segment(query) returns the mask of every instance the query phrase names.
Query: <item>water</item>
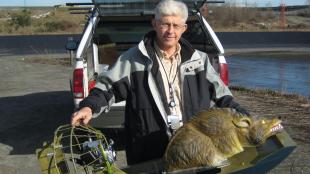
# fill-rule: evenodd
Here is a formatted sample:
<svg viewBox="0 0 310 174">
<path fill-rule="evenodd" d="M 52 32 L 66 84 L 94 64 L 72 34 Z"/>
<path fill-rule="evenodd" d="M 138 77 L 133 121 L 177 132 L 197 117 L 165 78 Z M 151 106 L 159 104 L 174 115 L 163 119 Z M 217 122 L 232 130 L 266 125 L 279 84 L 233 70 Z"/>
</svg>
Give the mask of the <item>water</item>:
<svg viewBox="0 0 310 174">
<path fill-rule="evenodd" d="M 270 57 L 250 56 L 246 57 L 236 56 L 232 56 L 227 58 L 229 68 L 230 78 L 230 85 L 237 86 L 242 86 L 257 89 L 257 88 L 270 89 L 286 93 L 291 93 L 298 94 L 303 96 L 310 97 L 310 56 L 302 57 L 287 56 L 279 57 Z"/>
</svg>

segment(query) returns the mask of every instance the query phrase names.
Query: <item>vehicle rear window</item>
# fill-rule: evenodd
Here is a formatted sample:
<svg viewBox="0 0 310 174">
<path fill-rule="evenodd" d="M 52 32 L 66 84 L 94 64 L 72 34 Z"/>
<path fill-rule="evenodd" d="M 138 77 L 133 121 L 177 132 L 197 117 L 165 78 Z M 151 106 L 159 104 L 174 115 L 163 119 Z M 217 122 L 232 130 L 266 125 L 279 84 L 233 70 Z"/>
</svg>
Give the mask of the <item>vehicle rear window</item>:
<svg viewBox="0 0 310 174">
<path fill-rule="evenodd" d="M 100 23 L 96 30 L 96 36 L 100 38 L 99 40 L 103 43 L 136 43 L 140 41 L 143 37 L 145 33 L 152 30 L 151 23 L 139 22 L 110 22 L 104 23 Z"/>
<path fill-rule="evenodd" d="M 117 44 L 118 52 L 120 53 L 126 50 L 140 41 L 146 33 L 152 30 L 151 20 L 152 16 L 129 16 L 125 17 L 102 17 L 101 21 L 99 22 L 95 32 L 94 38 L 94 42 L 99 45 L 113 43 Z M 210 43 L 209 39 L 205 35 L 199 22 L 195 17 L 191 16 L 187 23 L 188 27 L 186 31 L 182 36 L 191 43 L 196 49 L 210 53 L 215 51 L 214 50 Z"/>
</svg>

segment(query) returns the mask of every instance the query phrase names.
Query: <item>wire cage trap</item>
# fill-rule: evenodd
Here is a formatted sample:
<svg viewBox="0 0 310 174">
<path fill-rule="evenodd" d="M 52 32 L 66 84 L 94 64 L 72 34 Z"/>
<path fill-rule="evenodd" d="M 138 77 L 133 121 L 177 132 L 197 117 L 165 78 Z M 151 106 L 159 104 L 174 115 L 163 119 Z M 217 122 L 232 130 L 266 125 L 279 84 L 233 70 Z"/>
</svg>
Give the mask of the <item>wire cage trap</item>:
<svg viewBox="0 0 310 174">
<path fill-rule="evenodd" d="M 97 174 L 101 173 L 105 174 L 118 173 L 124 173 L 114 165 L 116 158 L 116 153 L 113 149 L 112 146 L 114 142 L 112 140 L 108 141 L 106 137 L 99 131 L 89 126 L 81 126 L 73 127 L 70 125 L 62 125 L 56 129 L 54 135 L 54 139 L 52 144 L 46 144 L 43 148 L 38 150 L 37 152 L 41 167 L 42 173 L 55 174 L 64 174 L 69 173 L 80 174 L 84 173 L 89 174 Z"/>
</svg>

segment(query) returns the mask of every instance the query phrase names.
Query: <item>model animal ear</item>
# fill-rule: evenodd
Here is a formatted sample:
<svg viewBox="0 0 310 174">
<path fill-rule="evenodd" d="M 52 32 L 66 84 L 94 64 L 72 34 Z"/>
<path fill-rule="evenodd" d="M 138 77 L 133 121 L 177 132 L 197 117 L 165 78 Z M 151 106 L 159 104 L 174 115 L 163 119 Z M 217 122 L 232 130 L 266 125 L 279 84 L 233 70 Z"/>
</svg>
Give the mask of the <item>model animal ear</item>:
<svg viewBox="0 0 310 174">
<path fill-rule="evenodd" d="M 238 127 L 242 128 L 246 128 L 251 126 L 251 120 L 249 118 L 245 117 L 244 118 L 234 119 L 233 120 L 233 124 Z"/>
</svg>

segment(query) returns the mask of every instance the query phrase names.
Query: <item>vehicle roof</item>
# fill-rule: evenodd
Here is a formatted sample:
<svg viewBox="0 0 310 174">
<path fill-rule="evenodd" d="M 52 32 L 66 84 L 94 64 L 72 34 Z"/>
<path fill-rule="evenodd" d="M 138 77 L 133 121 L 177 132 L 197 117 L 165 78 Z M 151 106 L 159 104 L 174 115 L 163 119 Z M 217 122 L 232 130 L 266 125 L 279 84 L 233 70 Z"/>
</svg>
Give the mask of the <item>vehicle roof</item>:
<svg viewBox="0 0 310 174">
<path fill-rule="evenodd" d="M 132 14 L 128 15 L 124 14 L 117 14 L 119 15 L 115 15 L 109 16 L 111 15 L 106 15 L 100 16 L 100 22 L 112 22 L 114 23 L 127 21 L 138 22 L 150 22 L 153 17 L 154 19 L 154 14 Z M 192 15 L 189 15 L 187 22 L 195 20 L 197 20 L 197 18 Z"/>
<path fill-rule="evenodd" d="M 98 11 L 100 16 L 104 16 L 123 15 L 130 15 L 149 14 L 154 14 L 154 9 L 156 5 L 160 0 L 92 0 L 93 3 Z M 187 6 L 189 10 L 190 10 L 194 9 L 195 3 L 195 1 L 191 0 L 183 0 L 183 1 Z M 196 0 L 198 5 L 199 4 L 203 3 L 203 0 Z"/>
</svg>

